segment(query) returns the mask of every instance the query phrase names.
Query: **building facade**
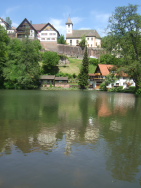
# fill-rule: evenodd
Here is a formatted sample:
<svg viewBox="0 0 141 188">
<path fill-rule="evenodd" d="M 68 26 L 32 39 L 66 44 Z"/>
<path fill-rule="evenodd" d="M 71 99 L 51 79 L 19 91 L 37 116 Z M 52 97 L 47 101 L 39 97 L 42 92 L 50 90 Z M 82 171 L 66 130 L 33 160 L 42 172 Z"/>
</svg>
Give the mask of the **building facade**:
<svg viewBox="0 0 141 188">
<path fill-rule="evenodd" d="M 70 18 L 68 18 L 68 20 L 66 24 L 66 43 L 69 45 L 75 46 L 79 46 L 79 44 L 83 36 L 85 36 L 87 42 L 87 46 L 90 47 L 96 48 L 101 47 L 101 38 L 97 31 L 95 30 L 73 30 L 73 24 Z"/>
<path fill-rule="evenodd" d="M 24 38 L 28 37 L 30 39 L 37 39 L 41 41 L 48 42 L 56 42 L 57 44 L 57 40 L 60 35 L 58 31 L 49 23 L 45 24 L 33 24 L 30 22 L 25 18 L 22 22 L 17 28 L 16 30 L 17 32 L 17 38 Z"/>
</svg>

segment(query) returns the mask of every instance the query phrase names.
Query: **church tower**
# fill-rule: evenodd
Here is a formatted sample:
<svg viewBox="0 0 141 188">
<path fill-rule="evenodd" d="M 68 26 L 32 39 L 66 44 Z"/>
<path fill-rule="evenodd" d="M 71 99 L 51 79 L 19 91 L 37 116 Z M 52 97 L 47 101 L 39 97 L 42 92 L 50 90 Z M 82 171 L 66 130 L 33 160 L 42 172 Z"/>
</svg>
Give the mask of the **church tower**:
<svg viewBox="0 0 141 188">
<path fill-rule="evenodd" d="M 70 17 L 69 17 L 67 22 L 66 23 L 66 34 L 72 34 L 73 28 L 73 24 Z"/>
</svg>

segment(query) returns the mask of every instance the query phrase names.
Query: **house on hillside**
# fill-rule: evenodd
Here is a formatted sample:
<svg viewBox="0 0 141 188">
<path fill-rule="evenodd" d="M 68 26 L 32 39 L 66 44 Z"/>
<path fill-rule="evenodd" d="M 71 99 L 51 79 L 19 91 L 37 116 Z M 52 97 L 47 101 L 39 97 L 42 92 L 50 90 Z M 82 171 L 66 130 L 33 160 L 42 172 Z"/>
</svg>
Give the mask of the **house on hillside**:
<svg viewBox="0 0 141 188">
<path fill-rule="evenodd" d="M 0 25 L 4 27 L 4 28 L 7 32 L 7 34 L 11 37 L 15 37 L 16 36 L 16 32 L 15 27 L 11 27 L 5 20 L 0 17 Z"/>
<path fill-rule="evenodd" d="M 98 64 L 97 68 L 96 69 L 94 74 L 89 74 L 90 82 L 91 87 L 95 89 L 99 89 L 101 84 L 103 83 L 106 77 L 107 76 L 112 72 L 113 74 L 113 71 L 114 65 L 102 64 Z M 123 73 L 122 76 L 118 77 L 118 79 L 114 82 L 116 83 L 112 83 L 107 86 L 107 88 L 117 87 L 119 86 L 123 86 L 123 89 L 128 87 L 129 86 L 135 86 L 135 84 L 133 80 L 133 79 L 130 78 L 127 74 Z"/>
<path fill-rule="evenodd" d="M 101 47 L 101 38 L 97 31 L 95 30 L 73 30 L 73 24 L 70 18 L 69 17 L 66 23 L 66 43 L 73 46 L 78 46 L 80 41 L 81 41 L 81 39 L 84 35 L 86 38 L 88 48 L 89 47 L 91 47 L 96 48 Z"/>
<path fill-rule="evenodd" d="M 10 25 L 3 19 L 0 17 L 0 25 L 4 27 L 6 31 L 7 30 L 10 29 Z"/>
<path fill-rule="evenodd" d="M 57 44 L 57 40 L 60 35 L 58 31 L 54 28 L 54 26 L 49 23 L 45 24 L 32 24 L 32 22 L 30 22 L 25 18 L 17 28 L 16 31 L 17 29 L 17 38 L 23 38 L 28 37 L 30 39 L 37 39 L 41 41 L 48 42 L 56 42 Z"/>
</svg>

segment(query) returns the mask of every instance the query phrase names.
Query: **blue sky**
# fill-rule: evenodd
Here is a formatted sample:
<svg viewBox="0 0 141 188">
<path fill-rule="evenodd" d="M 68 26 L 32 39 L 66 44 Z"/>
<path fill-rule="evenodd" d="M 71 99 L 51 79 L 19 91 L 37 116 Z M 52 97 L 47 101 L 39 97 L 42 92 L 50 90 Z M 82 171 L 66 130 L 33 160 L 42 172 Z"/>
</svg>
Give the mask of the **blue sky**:
<svg viewBox="0 0 141 188">
<path fill-rule="evenodd" d="M 109 16 L 114 12 L 115 8 L 115 7 L 122 6 L 126 6 L 129 4 L 140 5 L 139 10 L 138 8 L 138 13 L 141 14 L 141 0 L 89 0 L 85 1 L 79 0 L 68 0 L 70 1 L 64 0 L 44 0 L 40 1 L 34 0 L 26 0 L 22 1 L 18 0 L 6 0 L 1 2 L 0 9 L 0 17 L 4 18 L 9 17 L 11 18 L 13 24 L 12 25 L 17 27 L 23 20 L 25 18 L 26 18 L 30 21 L 31 20 L 33 24 L 43 23 L 47 23 L 50 22 L 60 33 L 65 35 L 65 24 L 67 20 L 69 15 L 70 15 L 74 25 L 73 28 L 77 30 L 78 29 L 96 29 L 102 37 L 103 36 L 105 35 L 105 30 L 107 26 Z"/>
</svg>

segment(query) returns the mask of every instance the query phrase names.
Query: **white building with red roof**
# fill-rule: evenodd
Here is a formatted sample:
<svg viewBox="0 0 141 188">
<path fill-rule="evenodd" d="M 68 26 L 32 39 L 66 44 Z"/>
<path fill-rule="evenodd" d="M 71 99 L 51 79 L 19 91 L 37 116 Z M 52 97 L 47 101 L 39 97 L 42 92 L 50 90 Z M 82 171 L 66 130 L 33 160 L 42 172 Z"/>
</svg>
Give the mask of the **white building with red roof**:
<svg viewBox="0 0 141 188">
<path fill-rule="evenodd" d="M 105 81 L 106 77 L 107 76 L 111 74 L 109 73 L 113 73 L 115 72 L 114 69 L 115 66 L 110 64 L 98 64 L 97 69 L 96 67 L 95 73 L 91 74 L 89 74 L 90 79 L 90 83 L 91 87 L 95 89 L 99 89 L 101 84 Z M 123 87 L 123 89 L 128 87 L 131 86 L 135 86 L 135 84 L 133 80 L 134 79 L 132 79 L 125 73 L 123 73 L 119 76 L 118 76 L 116 81 L 115 82 L 108 85 L 107 88 L 109 88 L 121 86 Z M 117 75 L 116 72 L 115 75 Z"/>
</svg>

